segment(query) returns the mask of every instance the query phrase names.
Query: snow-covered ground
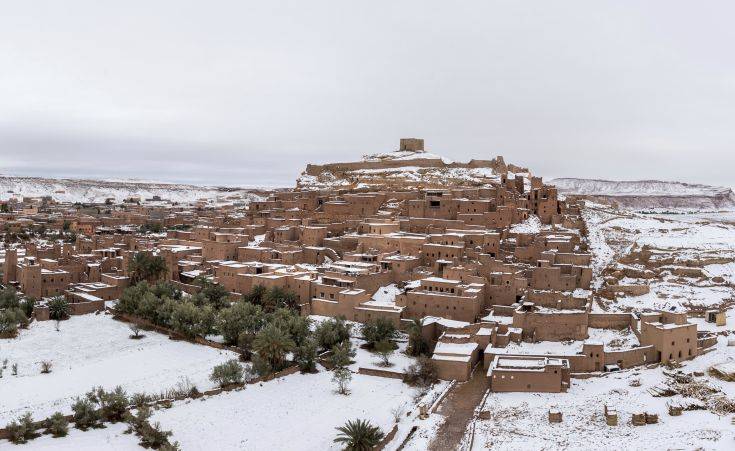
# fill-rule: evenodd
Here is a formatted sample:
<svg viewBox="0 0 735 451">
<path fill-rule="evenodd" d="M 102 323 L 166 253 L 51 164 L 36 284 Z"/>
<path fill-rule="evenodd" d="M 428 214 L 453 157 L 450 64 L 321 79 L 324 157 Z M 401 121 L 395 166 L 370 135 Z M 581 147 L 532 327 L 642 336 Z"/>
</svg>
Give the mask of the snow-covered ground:
<svg viewBox="0 0 735 451">
<path fill-rule="evenodd" d="M 303 451 L 341 449 L 332 441 L 338 432 L 334 429 L 352 419 L 367 419 L 387 433 L 394 424 L 392 409 L 397 408 L 412 409 L 414 390 L 395 379 L 354 374 L 349 385 L 350 394 L 346 396 L 335 393 L 335 384 L 331 381 L 332 373 L 321 367 L 318 374 L 295 374 L 260 384 L 250 385 L 243 390 L 225 393 L 205 399 L 175 403 L 173 408 L 156 412 L 151 420 L 161 422 L 163 428 L 174 431 L 173 440 L 179 441 L 183 450 L 296 450 Z"/>
<path fill-rule="evenodd" d="M 473 450 L 494 449 L 565 449 L 584 450 L 593 448 L 605 450 L 622 449 L 711 449 L 732 450 L 735 431 L 731 423 L 731 415 L 718 416 L 708 411 L 686 411 L 679 417 L 668 416 L 667 402 L 683 400 L 680 396 L 670 397 L 654 397 L 646 390 L 659 384 L 665 379 L 662 367 L 653 369 L 637 368 L 586 379 L 573 379 L 570 390 L 562 394 L 539 393 L 490 393 L 482 409 L 490 411 L 490 420 L 477 420 Z M 727 347 L 725 338 L 721 338 L 717 350 L 684 363 L 682 372 L 705 371 L 709 366 L 735 358 L 735 347 Z M 659 414 L 659 424 L 641 426 L 631 426 L 631 414 L 640 412 Z M 607 404 L 618 411 L 619 426 L 606 426 L 602 407 Z M 735 383 L 721 381 L 705 376 L 702 377 L 731 397 L 735 394 Z M 549 424 L 547 416 L 550 407 L 555 407 L 563 413 L 563 423 Z M 629 385 L 633 380 L 641 381 L 639 387 Z"/>
<path fill-rule="evenodd" d="M 82 395 L 95 386 L 102 386 L 108 389 L 121 385 L 130 395 L 137 392 L 158 393 L 174 387 L 186 377 L 201 390 L 211 389 L 213 385 L 208 378 L 213 366 L 238 356 L 232 352 L 219 350 L 182 341 L 174 341 L 158 333 L 146 331 L 143 339 L 133 340 L 128 337 L 131 333 L 127 324 L 113 320 L 110 315 L 90 315 L 75 316 L 60 323 L 60 331 L 55 331 L 55 321 L 33 322 L 28 330 L 21 330 L 17 338 L 0 340 L 0 361 L 7 359 L 8 364 L 0 381 L 0 424 L 4 424 L 30 410 L 35 419 L 42 419 L 57 411 L 69 413 L 74 398 Z M 40 374 L 41 361 L 50 361 L 53 365 L 51 374 Z M 18 376 L 11 375 L 11 366 L 18 363 Z"/>
<path fill-rule="evenodd" d="M 607 267 L 633 250 L 648 246 L 657 258 L 674 258 L 675 265 L 687 266 L 690 261 L 718 258 L 727 260 L 735 258 L 735 224 L 718 220 L 713 216 L 709 219 L 702 219 L 693 214 L 643 214 L 619 211 L 597 204 L 583 209 L 583 216 L 587 224 L 589 246 L 593 256 L 594 285 L 599 288 L 602 284 L 601 273 Z M 651 291 L 646 295 L 620 297 L 608 306 L 611 310 L 650 309 L 661 309 L 675 307 L 706 306 L 716 306 L 735 295 L 731 286 L 713 283 L 708 280 L 699 281 L 695 278 L 668 276 L 661 279 L 624 279 L 623 284 L 649 285 Z M 704 272 L 711 277 L 721 277 L 731 284 L 735 279 L 735 263 L 729 262 L 703 266 Z"/>
<path fill-rule="evenodd" d="M 64 451 L 97 451 L 103 449 L 107 451 L 142 451 L 142 447 L 138 445 L 139 438 L 132 434 L 124 434 L 127 426 L 125 423 L 107 424 L 105 428 L 82 431 L 70 426 L 68 436 L 56 438 L 45 434 L 22 445 L 15 445 L 5 441 L 0 441 L 0 449 L 23 451 L 41 451 L 45 450 Z"/>
</svg>

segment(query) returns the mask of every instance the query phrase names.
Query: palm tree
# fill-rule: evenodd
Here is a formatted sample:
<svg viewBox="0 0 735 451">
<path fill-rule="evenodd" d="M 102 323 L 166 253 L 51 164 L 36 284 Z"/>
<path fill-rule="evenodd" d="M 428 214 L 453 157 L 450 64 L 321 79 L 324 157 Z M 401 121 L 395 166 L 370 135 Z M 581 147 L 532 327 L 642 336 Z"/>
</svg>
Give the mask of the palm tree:
<svg viewBox="0 0 735 451">
<path fill-rule="evenodd" d="M 128 268 L 131 280 L 134 284 L 144 280 L 151 282 L 160 278 L 166 270 L 166 263 L 164 258 L 160 256 L 153 256 L 146 252 L 138 252 L 133 257 L 128 264 Z"/>
<path fill-rule="evenodd" d="M 423 323 L 423 319 L 413 319 L 408 326 L 409 341 L 408 346 L 407 353 L 412 356 L 417 356 L 429 353 L 429 345 L 422 335 Z"/>
<path fill-rule="evenodd" d="M 65 318 L 69 315 L 70 311 L 70 307 L 68 301 L 62 296 L 55 296 L 50 299 L 47 304 L 49 309 L 49 315 L 50 319 L 55 320 L 61 320 Z"/>
<path fill-rule="evenodd" d="M 384 433 L 377 427 L 372 425 L 368 420 L 357 420 L 349 421 L 343 426 L 335 428 L 340 432 L 334 440 L 335 443 L 340 443 L 345 444 L 344 451 L 369 451 L 376 447 L 384 437 Z"/>
<path fill-rule="evenodd" d="M 263 329 L 257 334 L 253 343 L 253 348 L 261 358 L 269 362 L 274 371 L 277 371 L 283 367 L 286 354 L 295 349 L 295 343 L 286 333 L 276 326 L 271 324 Z"/>
</svg>

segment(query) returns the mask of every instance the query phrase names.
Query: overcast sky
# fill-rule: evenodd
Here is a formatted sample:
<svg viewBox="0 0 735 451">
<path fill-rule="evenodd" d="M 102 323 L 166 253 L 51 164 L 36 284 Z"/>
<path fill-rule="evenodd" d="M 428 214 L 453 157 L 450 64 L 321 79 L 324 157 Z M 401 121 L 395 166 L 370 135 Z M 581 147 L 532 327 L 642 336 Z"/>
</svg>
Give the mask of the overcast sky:
<svg viewBox="0 0 735 451">
<path fill-rule="evenodd" d="M 663 179 L 735 186 L 735 3 L 731 1 L 399 1 L 183 1 L 20 0 L 4 2 L 0 14 L 0 174 L 145 179 L 213 184 L 290 186 L 308 162 L 353 161 L 365 153 L 395 150 L 400 137 L 424 137 L 427 149 L 458 161 L 500 155 L 547 178 L 568 176 L 619 179 Z"/>
</svg>

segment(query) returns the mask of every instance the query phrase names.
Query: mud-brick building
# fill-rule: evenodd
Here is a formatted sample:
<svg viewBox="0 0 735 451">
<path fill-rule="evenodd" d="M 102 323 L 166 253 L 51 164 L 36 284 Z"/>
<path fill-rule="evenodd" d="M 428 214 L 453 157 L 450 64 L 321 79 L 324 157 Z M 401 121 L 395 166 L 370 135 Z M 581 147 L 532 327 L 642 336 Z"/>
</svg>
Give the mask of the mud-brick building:
<svg viewBox="0 0 735 451">
<path fill-rule="evenodd" d="M 570 386 L 570 368 L 568 360 L 559 358 L 544 357 L 496 356 L 489 368 L 487 373 L 490 383 L 491 390 L 495 392 L 548 392 L 553 393 L 566 392 Z"/>
</svg>

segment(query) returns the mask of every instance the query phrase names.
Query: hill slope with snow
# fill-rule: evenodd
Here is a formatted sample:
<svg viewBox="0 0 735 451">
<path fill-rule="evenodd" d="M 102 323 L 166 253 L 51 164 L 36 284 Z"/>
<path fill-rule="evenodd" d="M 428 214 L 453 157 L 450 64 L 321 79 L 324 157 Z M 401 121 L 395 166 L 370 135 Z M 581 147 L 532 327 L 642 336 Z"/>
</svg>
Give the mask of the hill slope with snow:
<svg viewBox="0 0 735 451">
<path fill-rule="evenodd" d="M 548 182 L 558 188 L 559 193 L 569 196 L 578 196 L 607 203 L 614 203 L 621 207 L 632 208 L 667 208 L 712 209 L 735 208 L 735 195 L 731 188 L 679 182 L 671 182 L 652 180 L 630 181 L 617 181 L 574 178 L 558 178 Z"/>
<path fill-rule="evenodd" d="M 139 197 L 143 199 L 150 199 L 157 196 L 164 200 L 169 200 L 173 202 L 193 202 L 199 199 L 241 201 L 261 199 L 256 190 L 249 190 L 238 188 L 228 188 L 152 182 L 75 179 L 59 179 L 34 177 L 0 176 L 0 200 L 6 200 L 12 197 L 33 197 L 50 196 L 57 202 L 79 202 L 102 203 L 108 198 L 113 198 L 116 202 L 120 202 L 131 197 Z"/>
</svg>

